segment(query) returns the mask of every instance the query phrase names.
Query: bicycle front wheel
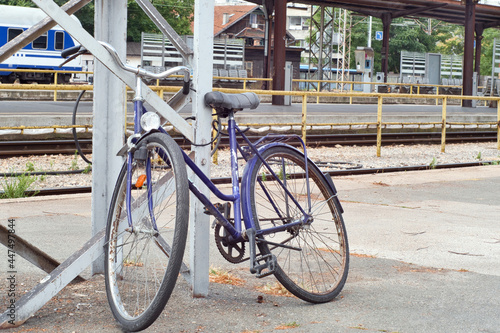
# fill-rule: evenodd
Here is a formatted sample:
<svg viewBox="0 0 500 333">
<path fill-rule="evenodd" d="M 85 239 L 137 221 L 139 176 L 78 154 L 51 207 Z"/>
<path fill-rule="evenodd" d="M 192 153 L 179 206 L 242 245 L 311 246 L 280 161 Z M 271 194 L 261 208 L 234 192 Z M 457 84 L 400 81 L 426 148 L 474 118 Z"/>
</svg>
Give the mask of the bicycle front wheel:
<svg viewBox="0 0 500 333">
<path fill-rule="evenodd" d="M 130 211 L 127 207 L 126 193 L 127 189 L 127 163 L 123 166 L 114 191 L 108 218 L 106 234 L 105 272 L 106 291 L 113 315 L 126 331 L 136 331 L 145 329 L 153 323 L 165 307 L 175 284 L 182 262 L 187 234 L 189 207 L 189 198 L 186 166 L 178 145 L 167 135 L 160 133 L 154 133 L 141 140 L 138 144 L 139 149 L 146 148 L 147 153 L 139 160 L 132 160 L 131 179 L 131 198 Z M 133 225 L 129 226 L 128 217 L 130 213 Z"/>
<path fill-rule="evenodd" d="M 308 302 L 319 303 L 331 301 L 341 292 L 347 278 L 349 259 L 348 241 L 344 224 L 339 207 L 335 199 L 335 194 L 317 166 L 309 160 L 308 165 L 311 206 L 308 205 L 307 184 L 304 155 L 293 147 L 278 145 L 264 150 L 261 155 L 277 177 L 273 177 L 269 170 L 261 160 L 257 159 L 251 172 L 249 197 L 253 218 L 257 232 L 303 219 L 303 214 L 284 189 L 285 186 L 305 212 L 311 216 L 310 222 L 291 227 L 283 231 L 265 235 L 256 238 L 262 255 L 272 254 L 276 256 L 278 264 L 274 274 L 284 287 L 296 296 Z"/>
</svg>

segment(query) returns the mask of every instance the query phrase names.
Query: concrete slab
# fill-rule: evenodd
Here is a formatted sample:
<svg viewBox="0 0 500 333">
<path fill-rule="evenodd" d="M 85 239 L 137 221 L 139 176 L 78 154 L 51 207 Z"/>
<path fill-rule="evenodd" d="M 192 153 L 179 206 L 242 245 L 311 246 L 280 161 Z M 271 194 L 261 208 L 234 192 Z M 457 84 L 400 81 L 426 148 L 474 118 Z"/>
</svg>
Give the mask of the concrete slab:
<svg viewBox="0 0 500 333">
<path fill-rule="evenodd" d="M 352 176 L 334 179 L 342 201 L 352 256 L 349 278 L 339 298 L 333 302 L 314 306 L 295 298 L 264 294 L 261 287 L 275 283 L 275 278 L 255 279 L 248 271 L 247 263 L 232 266 L 220 257 L 215 246 L 211 245 L 211 265 L 230 272 L 246 281 L 243 287 L 211 283 L 209 297 L 202 299 L 191 299 L 188 285 L 180 278 L 172 297 L 162 315 L 148 332 L 272 332 L 277 330 L 287 332 L 380 332 L 498 332 L 500 321 L 498 317 L 500 282 L 500 166 L 484 166 L 473 168 Z M 0 223 L 7 225 L 9 217 L 16 219 L 16 232 L 58 259 L 64 259 L 90 237 L 90 195 L 72 195 L 71 196 L 0 201 Z M 19 329 L 33 331 L 90 332 L 119 332 L 107 305 L 103 278 L 98 276 L 83 283 L 66 287 L 59 295 Z M 30 288 L 45 274 L 19 261 L 17 277 L 20 292 Z M 7 257 L 4 247 L 4 259 L 0 261 L 0 279 L 5 280 Z M 5 287 L 0 287 L 0 302 L 5 309 L 8 300 Z M 285 326 L 293 323 L 299 326 L 293 328 Z M 257 302 L 258 296 L 263 296 L 263 302 Z"/>
</svg>

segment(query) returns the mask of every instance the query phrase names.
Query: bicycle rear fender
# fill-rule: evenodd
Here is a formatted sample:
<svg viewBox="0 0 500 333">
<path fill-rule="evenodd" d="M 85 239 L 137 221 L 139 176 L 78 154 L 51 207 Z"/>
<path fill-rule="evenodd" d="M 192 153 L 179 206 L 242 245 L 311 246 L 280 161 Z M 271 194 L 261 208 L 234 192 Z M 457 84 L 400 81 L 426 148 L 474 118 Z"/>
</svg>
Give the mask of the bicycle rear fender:
<svg viewBox="0 0 500 333">
<path fill-rule="evenodd" d="M 243 218 L 245 225 L 246 229 L 255 228 L 253 224 L 252 210 L 250 196 L 250 185 L 251 183 L 250 179 L 252 171 L 256 163 L 259 159 L 259 157 L 256 153 L 246 164 L 242 175 L 241 186 L 241 205 Z M 258 153 L 262 154 L 265 150 L 275 146 L 288 146 L 281 143 L 270 143 L 262 146 L 257 149 Z"/>
<path fill-rule="evenodd" d="M 247 228 L 254 228 L 254 225 L 250 225 L 250 221 L 252 221 L 252 210 L 250 196 L 250 186 L 251 182 L 250 178 L 256 163 L 259 159 L 259 155 L 254 155 L 247 163 L 243 172 L 241 184 L 241 199 L 242 213 L 246 229 Z M 336 207 L 341 215 L 344 211 L 338 198 L 337 191 L 330 175 L 327 173 L 320 172 L 329 185 Z M 302 154 L 301 151 L 289 145 L 277 142 L 266 144 L 256 150 L 261 154 L 266 150 L 276 146 L 281 146 L 290 148 L 295 150 Z M 308 157 L 308 160 L 312 165 L 313 163 Z"/>
</svg>

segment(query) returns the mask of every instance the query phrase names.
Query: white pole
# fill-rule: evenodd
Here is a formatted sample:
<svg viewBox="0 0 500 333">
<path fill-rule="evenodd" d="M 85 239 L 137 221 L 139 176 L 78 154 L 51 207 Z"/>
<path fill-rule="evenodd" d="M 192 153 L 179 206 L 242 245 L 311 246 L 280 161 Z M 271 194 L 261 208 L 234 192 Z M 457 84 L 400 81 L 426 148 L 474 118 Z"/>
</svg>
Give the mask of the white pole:
<svg viewBox="0 0 500 333">
<path fill-rule="evenodd" d="M 196 0 L 194 14 L 193 66 L 194 72 L 193 77 L 194 95 L 192 103 L 193 113 L 196 118 L 195 129 L 195 143 L 200 144 L 210 143 L 211 131 L 211 109 L 204 104 L 204 95 L 212 90 L 213 46 L 214 0 Z M 204 207 L 198 199 L 191 195 L 190 206 L 190 224 L 189 233 L 190 255 L 190 267 L 192 286 L 193 297 L 204 297 L 208 295 L 209 275 L 209 238 L 210 216 L 203 213 Z M 195 162 L 206 175 L 210 176 L 210 144 L 203 147 L 193 147 L 195 154 Z M 195 186 L 209 198 L 210 193 L 207 187 L 197 177 L 193 180 Z"/>
<path fill-rule="evenodd" d="M 106 226 L 107 214 L 116 180 L 123 162 L 122 158 L 115 155 L 124 144 L 125 102 L 126 92 L 124 83 L 99 62 L 94 63 L 95 72 L 94 79 L 94 102 L 93 113 L 94 117 L 92 158 L 93 162 L 92 197 L 92 234 L 94 235 Z M 118 0 L 95 0 L 95 39 L 105 41 L 113 45 L 122 59 L 126 57 L 126 43 L 127 11 L 126 2 Z M 104 259 L 102 257 L 93 263 L 92 274 L 104 273 Z"/>
<path fill-rule="evenodd" d="M 368 34 L 368 41 L 367 46 L 370 47 L 371 47 L 372 31 L 372 16 L 369 16 Z"/>
</svg>

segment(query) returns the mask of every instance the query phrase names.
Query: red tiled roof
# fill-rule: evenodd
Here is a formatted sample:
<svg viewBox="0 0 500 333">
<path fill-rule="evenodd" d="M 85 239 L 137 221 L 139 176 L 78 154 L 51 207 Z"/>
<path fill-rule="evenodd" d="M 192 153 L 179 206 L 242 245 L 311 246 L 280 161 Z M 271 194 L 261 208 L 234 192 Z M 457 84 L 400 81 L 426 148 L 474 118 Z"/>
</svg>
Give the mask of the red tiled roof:
<svg viewBox="0 0 500 333">
<path fill-rule="evenodd" d="M 257 5 L 233 5 L 231 6 L 215 6 L 214 11 L 214 36 L 216 36 L 224 30 L 230 26 L 237 22 L 250 13 L 258 7 Z M 223 18 L 225 13 L 232 15 L 229 19 L 227 23 L 223 25 Z"/>
</svg>

